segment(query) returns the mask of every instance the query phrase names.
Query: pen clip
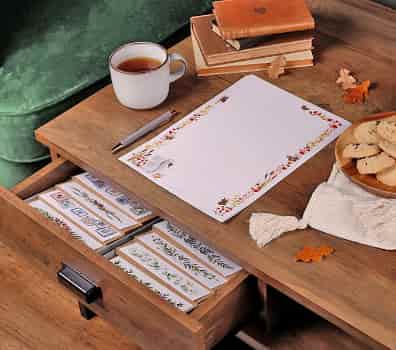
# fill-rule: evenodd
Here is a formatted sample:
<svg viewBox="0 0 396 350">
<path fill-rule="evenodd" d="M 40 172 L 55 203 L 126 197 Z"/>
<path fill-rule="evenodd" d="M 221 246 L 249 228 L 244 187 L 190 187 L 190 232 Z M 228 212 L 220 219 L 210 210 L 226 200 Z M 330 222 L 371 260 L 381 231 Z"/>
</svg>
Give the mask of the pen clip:
<svg viewBox="0 0 396 350">
<path fill-rule="evenodd" d="M 122 149 L 123 147 L 124 146 L 120 143 L 116 144 L 115 146 L 113 146 L 111 150 L 113 154 Z"/>
<path fill-rule="evenodd" d="M 126 147 L 130 145 L 131 144 L 127 144 L 125 145 L 121 142 L 118 143 L 112 147 L 111 151 L 113 154 Z M 171 110 L 170 113 L 171 114 L 169 118 L 157 126 L 158 127 L 159 127 L 167 123 L 171 120 L 174 119 L 172 118 L 178 114 L 179 113 L 175 110 Z"/>
</svg>

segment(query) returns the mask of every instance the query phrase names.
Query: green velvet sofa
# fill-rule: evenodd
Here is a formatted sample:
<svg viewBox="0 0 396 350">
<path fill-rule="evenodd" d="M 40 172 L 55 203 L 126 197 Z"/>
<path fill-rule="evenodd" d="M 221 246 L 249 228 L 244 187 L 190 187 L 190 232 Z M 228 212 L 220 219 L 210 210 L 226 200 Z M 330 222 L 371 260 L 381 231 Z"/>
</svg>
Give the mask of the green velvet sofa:
<svg viewBox="0 0 396 350">
<path fill-rule="evenodd" d="M 4 1 L 0 15 L 1 28 L 0 33 L 0 185 L 8 187 L 12 186 L 44 164 L 49 156 L 46 148 L 34 141 L 34 130 L 70 107 L 102 86 L 108 76 L 107 58 L 111 51 L 121 44 L 130 41 L 149 41 L 162 42 L 169 39 L 187 25 L 190 16 L 206 12 L 210 9 L 212 0 L 84 0 L 50 1 L 18 0 L 17 2 Z"/>
</svg>

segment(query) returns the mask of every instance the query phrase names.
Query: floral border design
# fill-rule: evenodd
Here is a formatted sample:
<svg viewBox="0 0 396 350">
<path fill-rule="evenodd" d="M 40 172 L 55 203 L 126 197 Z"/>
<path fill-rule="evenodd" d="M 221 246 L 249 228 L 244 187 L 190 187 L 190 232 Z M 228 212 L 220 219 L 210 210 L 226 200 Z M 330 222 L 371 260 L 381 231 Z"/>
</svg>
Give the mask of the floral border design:
<svg viewBox="0 0 396 350">
<path fill-rule="evenodd" d="M 165 300 L 177 308 L 187 312 L 192 308 L 192 305 L 186 302 L 179 301 L 173 298 L 169 291 L 163 286 L 164 290 L 163 292 L 155 286 L 149 279 L 145 279 L 141 276 L 140 276 L 132 269 L 122 265 L 122 259 L 118 257 L 111 259 L 112 263 L 133 278 L 138 282 L 145 286 L 156 294 L 161 298 Z"/>
<path fill-rule="evenodd" d="M 38 207 L 34 207 L 37 211 L 49 220 L 53 222 L 59 226 L 60 227 L 64 229 L 75 239 L 81 241 L 86 245 L 91 248 L 90 244 L 85 240 L 87 239 L 83 237 L 79 234 L 74 231 L 73 230 L 68 223 L 60 218 L 53 215 L 46 210 Z"/>
<path fill-rule="evenodd" d="M 128 208 L 134 215 L 141 216 L 146 216 L 151 215 L 151 211 L 144 207 L 137 201 L 129 198 L 121 192 L 115 190 L 108 184 L 104 181 L 100 179 L 89 173 L 85 173 L 77 177 L 90 184 L 96 189 L 106 194 L 110 197 L 117 203 L 122 206 L 128 206 Z"/>
<path fill-rule="evenodd" d="M 328 124 L 328 128 L 317 137 L 298 150 L 295 154 L 286 156 L 286 161 L 280 164 L 274 169 L 264 175 L 263 179 L 255 184 L 246 192 L 242 194 L 237 194 L 228 198 L 224 197 L 218 201 L 217 206 L 213 212 L 218 216 L 223 216 L 229 213 L 249 199 L 270 183 L 281 174 L 292 166 L 305 155 L 310 152 L 319 144 L 333 133 L 337 129 L 343 125 L 340 121 L 329 117 L 325 114 L 317 110 L 311 108 L 302 104 L 301 109 L 310 115 L 319 118 Z"/>
<path fill-rule="evenodd" d="M 185 254 L 182 250 L 177 248 L 155 233 L 150 234 L 146 235 L 146 240 L 144 236 L 140 239 L 145 243 L 147 239 L 152 243 L 154 247 L 168 257 L 177 264 L 182 266 L 185 270 L 191 272 L 191 274 L 203 280 L 210 281 L 214 281 L 221 284 L 222 281 L 217 277 L 220 276 L 203 265 L 197 262 L 194 262 L 192 258 Z"/>
<path fill-rule="evenodd" d="M 104 213 L 109 220 L 113 220 L 122 223 L 122 219 L 118 217 L 116 213 L 113 211 L 109 209 L 101 202 L 100 202 L 94 198 L 91 197 L 88 192 L 81 191 L 80 189 L 72 185 L 71 191 L 77 196 L 85 200 L 100 211 Z"/>
<path fill-rule="evenodd" d="M 148 163 L 149 159 L 154 153 L 155 151 L 169 141 L 174 140 L 181 130 L 197 122 L 207 115 L 214 107 L 220 103 L 224 103 L 230 98 L 224 95 L 212 103 L 207 105 L 187 118 L 183 119 L 179 123 L 168 129 L 166 133 L 152 142 L 145 145 L 143 149 L 138 152 L 132 154 L 127 160 L 129 162 L 140 168 L 144 166 Z M 152 176 L 157 179 L 161 178 L 161 173 L 156 173 Z"/>
<path fill-rule="evenodd" d="M 41 214 L 48 219 L 67 231 L 71 234 L 73 235 L 74 232 L 73 231 L 71 227 L 64 221 L 59 218 L 52 215 L 47 211 L 43 209 L 39 208 L 34 208 Z M 79 235 L 78 237 L 81 239 L 81 238 Z"/>
<path fill-rule="evenodd" d="M 60 191 L 55 191 L 50 193 L 46 194 L 49 198 L 55 201 L 57 205 L 59 205 L 61 209 L 65 209 L 69 215 L 73 215 L 74 217 L 78 218 L 79 222 L 83 224 L 89 228 L 101 237 L 105 239 L 115 235 L 119 235 L 119 232 L 115 230 L 109 225 L 101 220 L 92 215 L 86 210 L 77 204 L 71 199 L 67 195 Z"/>
<path fill-rule="evenodd" d="M 196 239 L 186 232 L 172 224 L 167 221 L 163 221 L 153 226 L 178 241 L 197 256 L 200 258 L 204 257 L 217 271 L 224 275 L 230 275 L 240 270 L 240 267 L 221 255 L 219 253 L 202 242 Z"/>
<path fill-rule="evenodd" d="M 123 249 L 124 253 L 131 257 L 132 259 L 136 260 L 151 272 L 154 272 L 163 278 L 176 289 L 178 289 L 193 300 L 200 298 L 201 292 L 200 290 L 207 292 L 206 288 L 202 287 L 191 279 L 172 267 L 160 258 L 150 252 L 140 244 L 135 243 Z"/>
</svg>

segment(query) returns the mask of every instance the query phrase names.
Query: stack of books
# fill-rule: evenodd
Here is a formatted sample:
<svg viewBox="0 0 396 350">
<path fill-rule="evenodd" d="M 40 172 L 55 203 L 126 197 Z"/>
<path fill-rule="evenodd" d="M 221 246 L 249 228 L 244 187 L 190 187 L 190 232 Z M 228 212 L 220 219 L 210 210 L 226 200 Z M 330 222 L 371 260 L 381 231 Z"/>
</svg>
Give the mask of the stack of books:
<svg viewBox="0 0 396 350">
<path fill-rule="evenodd" d="M 273 61 L 282 54 L 286 61 L 285 69 L 313 66 L 312 46 L 315 23 L 310 11 L 304 0 L 291 0 L 287 1 L 271 0 L 222 0 L 213 2 L 213 14 L 191 17 L 191 31 L 197 76 L 206 76 L 218 74 L 252 72 L 268 69 Z"/>
</svg>

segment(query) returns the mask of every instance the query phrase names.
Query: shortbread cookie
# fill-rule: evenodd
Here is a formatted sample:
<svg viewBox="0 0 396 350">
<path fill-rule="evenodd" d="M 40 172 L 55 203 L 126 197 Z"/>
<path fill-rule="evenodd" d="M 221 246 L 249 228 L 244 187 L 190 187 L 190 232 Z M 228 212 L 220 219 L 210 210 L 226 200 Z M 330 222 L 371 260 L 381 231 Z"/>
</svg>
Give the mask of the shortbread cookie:
<svg viewBox="0 0 396 350">
<path fill-rule="evenodd" d="M 396 122 L 396 114 L 394 115 L 392 115 L 386 118 L 385 120 L 389 122 Z"/>
<path fill-rule="evenodd" d="M 391 186 L 396 186 L 396 166 L 394 166 L 390 168 L 380 172 L 377 174 L 376 175 L 377 180 L 386 185 Z"/>
<path fill-rule="evenodd" d="M 396 122 L 388 121 L 389 120 L 384 120 L 379 123 L 377 129 L 378 135 L 382 138 L 392 143 L 396 143 Z"/>
<path fill-rule="evenodd" d="M 381 154 L 357 160 L 357 169 L 360 174 L 376 174 L 395 165 L 396 161 L 394 159 L 384 152 L 379 153 Z"/>
<path fill-rule="evenodd" d="M 377 127 L 379 123 L 379 121 L 368 121 L 370 122 L 365 122 L 360 124 L 353 130 L 353 134 L 358 143 L 378 144 Z"/>
<path fill-rule="evenodd" d="M 381 150 L 377 145 L 371 144 L 349 144 L 344 148 L 343 153 L 343 157 L 348 158 L 362 158 L 372 156 L 377 154 L 381 152 Z"/>
<path fill-rule="evenodd" d="M 388 141 L 384 139 L 380 138 L 379 145 L 378 143 L 379 148 L 386 152 L 387 153 L 394 158 L 396 158 L 396 144 L 393 144 Z"/>
</svg>

